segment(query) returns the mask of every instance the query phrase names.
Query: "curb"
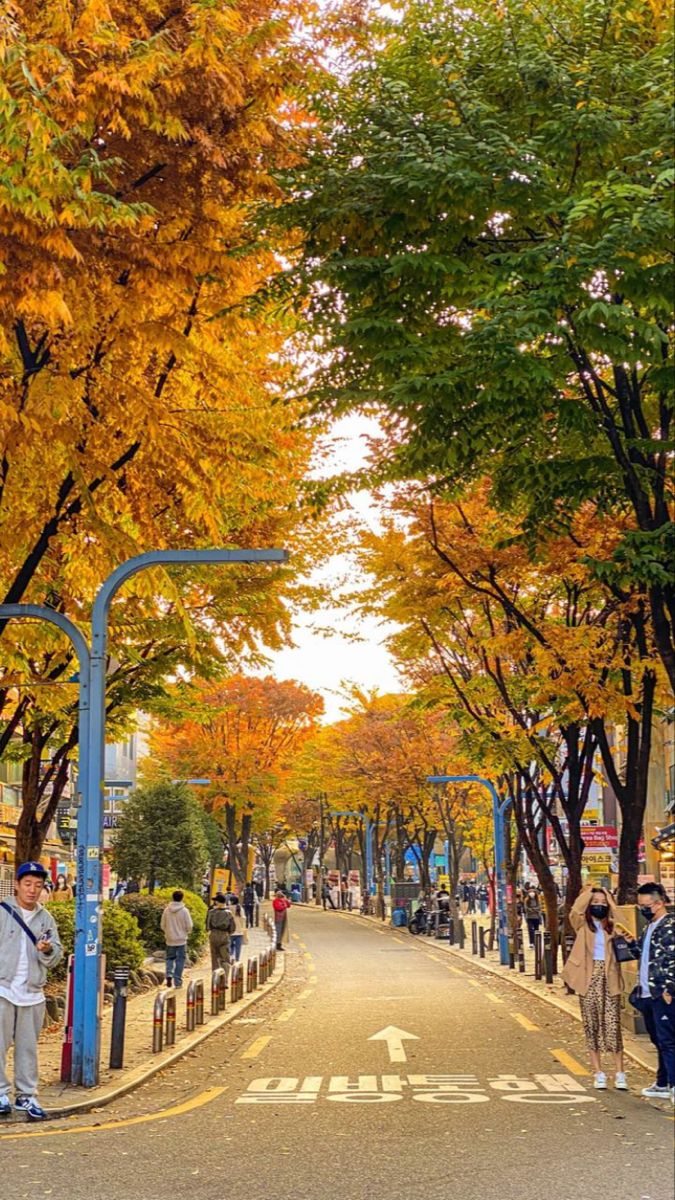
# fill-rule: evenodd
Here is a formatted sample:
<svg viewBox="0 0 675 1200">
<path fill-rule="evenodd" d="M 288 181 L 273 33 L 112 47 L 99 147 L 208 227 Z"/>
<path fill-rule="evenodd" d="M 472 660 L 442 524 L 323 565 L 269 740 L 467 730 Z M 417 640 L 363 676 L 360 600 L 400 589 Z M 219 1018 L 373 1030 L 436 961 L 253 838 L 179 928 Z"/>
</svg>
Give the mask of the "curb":
<svg viewBox="0 0 675 1200">
<path fill-rule="evenodd" d="M 555 996 L 540 991 L 518 976 L 506 975 L 497 967 L 478 958 L 468 957 L 459 950 L 435 939 L 429 939 L 429 944 L 441 949 L 463 962 L 476 967 L 507 983 L 511 984 L 550 1005 L 574 1020 L 581 1025 L 582 1019 L 580 1012 L 570 1009 Z M 652 1074 L 655 1065 L 638 1051 L 624 1044 L 624 1055 Z M 341 911 L 339 915 L 349 917 L 372 924 L 389 931 L 393 928 L 385 921 L 381 921 L 379 918 Z M 426 947 L 426 941 L 420 945 L 416 939 L 412 939 L 412 947 L 422 951 Z"/>
<path fill-rule="evenodd" d="M 142 1085 L 162 1070 L 172 1065 L 234 1019 L 272 991 L 283 978 L 285 973 L 285 956 L 279 956 L 277 967 L 271 979 L 260 989 L 239 1001 L 220 1017 L 213 1019 L 203 1028 L 186 1038 L 168 1053 L 162 1053 L 148 1065 L 138 1068 L 123 1082 L 100 1095 L 91 1096 L 85 1100 L 52 1108 L 44 1108 L 49 1120 L 86 1112 L 105 1106 L 122 1097 Z"/>
</svg>

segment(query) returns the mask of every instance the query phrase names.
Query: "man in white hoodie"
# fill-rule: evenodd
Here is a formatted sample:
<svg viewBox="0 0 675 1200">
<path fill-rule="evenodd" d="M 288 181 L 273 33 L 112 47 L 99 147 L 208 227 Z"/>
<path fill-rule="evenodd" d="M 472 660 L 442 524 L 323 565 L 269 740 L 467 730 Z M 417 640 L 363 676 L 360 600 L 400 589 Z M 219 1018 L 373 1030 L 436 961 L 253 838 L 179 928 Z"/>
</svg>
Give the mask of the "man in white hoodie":
<svg viewBox="0 0 675 1200">
<path fill-rule="evenodd" d="M 166 986 L 180 988 L 186 959 L 186 950 L 187 940 L 193 926 L 192 918 L 184 902 L 184 892 L 177 890 L 172 893 L 172 900 L 163 911 L 161 918 L 161 926 L 166 942 Z"/>
</svg>

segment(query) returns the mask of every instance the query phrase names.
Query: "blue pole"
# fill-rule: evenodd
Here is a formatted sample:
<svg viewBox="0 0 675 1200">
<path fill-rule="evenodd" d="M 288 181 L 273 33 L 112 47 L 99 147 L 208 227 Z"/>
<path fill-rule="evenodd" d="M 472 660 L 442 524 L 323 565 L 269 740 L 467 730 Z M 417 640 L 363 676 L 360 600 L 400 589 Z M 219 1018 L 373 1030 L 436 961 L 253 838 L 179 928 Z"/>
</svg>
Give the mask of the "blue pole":
<svg viewBox="0 0 675 1200">
<path fill-rule="evenodd" d="M 80 892 L 80 870 L 83 874 L 85 895 L 85 932 L 79 954 L 84 956 L 84 971 L 75 980 L 75 996 L 81 1023 L 73 1032 L 82 1042 L 82 1082 L 86 1087 L 97 1086 L 99 1070 L 100 1040 L 100 1010 L 101 910 L 102 900 L 101 867 L 105 729 L 107 629 L 110 604 L 118 589 L 138 572 L 155 566 L 188 564 L 281 563 L 287 561 L 287 552 L 282 550 L 207 550 L 158 550 L 139 555 L 121 564 L 104 582 L 95 599 L 92 616 L 91 663 L 91 714 L 89 726 L 89 771 L 78 828 L 78 896 Z M 80 842 L 80 822 L 82 826 L 82 838 Z M 84 992 L 78 996 L 78 988 Z"/>
<path fill-rule="evenodd" d="M 385 896 L 391 896 L 391 852 L 388 840 L 385 844 L 385 881 L 384 892 Z"/>
<path fill-rule="evenodd" d="M 501 965 L 509 965 L 508 937 L 508 925 L 506 905 L 506 856 L 505 815 L 511 803 L 509 797 L 501 801 L 491 780 L 473 775 L 460 776 L 444 775 L 426 777 L 428 783 L 476 783 L 486 788 L 491 796 L 492 804 L 495 854 L 496 892 L 499 952 Z"/>
<path fill-rule="evenodd" d="M 84 991 L 77 983 L 85 977 L 85 940 L 87 931 L 85 873 L 86 857 L 86 829 L 81 815 L 85 808 L 84 799 L 88 793 L 89 759 L 90 691 L 90 657 L 88 645 L 79 629 L 63 615 L 43 606 L 17 604 L 0 606 L 0 619 L 12 617 L 44 620 L 57 626 L 66 633 L 74 647 L 78 659 L 79 669 L 78 731 L 79 753 L 77 788 L 81 801 L 77 833 L 77 866 L 75 912 L 75 963 L 73 1003 L 73 1036 L 71 1082 L 79 1083 L 83 1082 L 83 1046 L 82 1031 L 84 1020 Z"/>
<path fill-rule="evenodd" d="M 374 894 L 374 878 L 373 861 L 372 838 L 373 828 L 369 819 L 366 815 L 364 818 L 365 829 L 366 867 L 366 889 L 368 894 Z"/>
</svg>

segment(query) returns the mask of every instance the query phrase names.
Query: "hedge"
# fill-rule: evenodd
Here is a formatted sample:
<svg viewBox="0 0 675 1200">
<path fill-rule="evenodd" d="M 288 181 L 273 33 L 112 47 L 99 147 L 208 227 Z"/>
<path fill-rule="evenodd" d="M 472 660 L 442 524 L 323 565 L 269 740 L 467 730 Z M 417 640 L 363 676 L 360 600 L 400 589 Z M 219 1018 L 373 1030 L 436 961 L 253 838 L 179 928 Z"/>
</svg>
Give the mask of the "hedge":
<svg viewBox="0 0 675 1200">
<path fill-rule="evenodd" d="M 118 905 L 104 901 L 102 915 L 102 948 L 106 958 L 106 973 L 110 974 L 117 966 L 128 966 L 134 971 L 142 965 L 145 956 L 138 923 L 131 914 L 120 910 Z M 68 955 L 73 954 L 75 930 L 75 901 L 60 901 L 47 904 L 46 907 L 55 920 L 64 952 L 64 957 L 50 975 L 53 979 L 65 979 Z"/>
</svg>

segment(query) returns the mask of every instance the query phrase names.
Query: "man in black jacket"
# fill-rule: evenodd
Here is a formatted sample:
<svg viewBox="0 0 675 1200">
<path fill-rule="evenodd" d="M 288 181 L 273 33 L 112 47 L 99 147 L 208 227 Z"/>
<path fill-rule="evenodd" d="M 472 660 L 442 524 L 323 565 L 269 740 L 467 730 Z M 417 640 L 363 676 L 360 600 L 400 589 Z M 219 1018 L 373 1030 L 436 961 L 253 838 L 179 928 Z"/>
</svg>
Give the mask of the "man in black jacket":
<svg viewBox="0 0 675 1200">
<path fill-rule="evenodd" d="M 635 959 L 639 959 L 639 982 L 630 999 L 642 1014 L 650 1037 L 657 1050 L 658 1058 L 657 1080 L 642 1092 L 646 1096 L 661 1099 L 671 1098 L 675 1103 L 675 916 L 668 914 L 666 906 L 669 901 L 664 888 L 659 883 L 646 883 L 638 888 L 638 903 L 642 914 L 649 923 L 638 940 L 628 938 Z"/>
</svg>

